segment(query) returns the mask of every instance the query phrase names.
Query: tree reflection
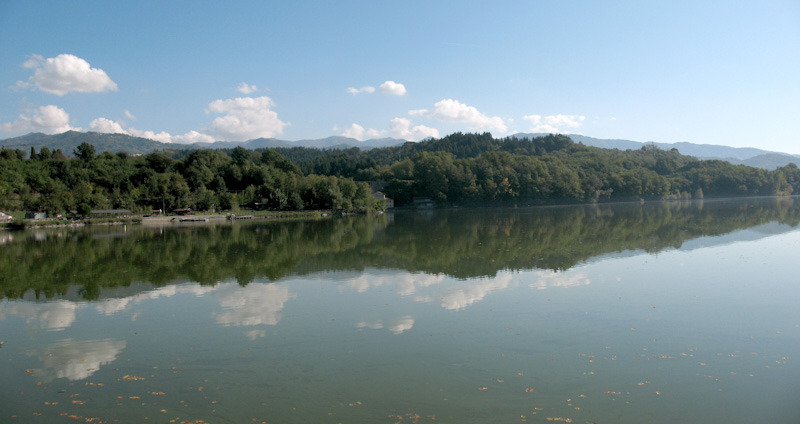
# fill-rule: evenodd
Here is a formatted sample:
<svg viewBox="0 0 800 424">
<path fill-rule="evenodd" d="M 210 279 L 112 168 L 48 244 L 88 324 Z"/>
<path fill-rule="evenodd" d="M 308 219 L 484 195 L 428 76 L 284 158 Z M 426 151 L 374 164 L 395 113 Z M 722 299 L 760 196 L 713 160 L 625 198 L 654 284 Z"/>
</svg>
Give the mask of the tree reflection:
<svg viewBox="0 0 800 424">
<path fill-rule="evenodd" d="M 700 201 L 507 209 L 455 209 L 422 214 L 414 211 L 398 212 L 392 216 L 354 217 L 320 221 L 288 222 L 243 222 L 197 226 L 154 228 L 143 227 L 127 228 L 129 237 L 110 237 L 121 230 L 116 227 L 17 233 L 0 248 L 0 289 L 5 298 L 35 298 L 72 297 L 92 300 L 104 298 L 104 289 L 130 287 L 134 282 L 162 286 L 177 282 L 193 281 L 208 286 L 235 279 L 242 286 L 262 277 L 274 282 L 291 275 L 333 271 L 359 271 L 369 268 L 402 269 L 420 277 L 405 283 L 403 294 L 413 294 L 417 287 L 443 276 L 459 278 L 494 277 L 501 271 L 538 269 L 556 271 L 566 270 L 600 255 L 639 250 L 651 253 L 681 247 L 686 241 L 705 236 L 717 236 L 763 224 L 778 223 L 796 227 L 800 221 L 800 203 L 795 197 L 720 201 Z M 380 281 L 352 281 L 355 291 Z"/>
</svg>

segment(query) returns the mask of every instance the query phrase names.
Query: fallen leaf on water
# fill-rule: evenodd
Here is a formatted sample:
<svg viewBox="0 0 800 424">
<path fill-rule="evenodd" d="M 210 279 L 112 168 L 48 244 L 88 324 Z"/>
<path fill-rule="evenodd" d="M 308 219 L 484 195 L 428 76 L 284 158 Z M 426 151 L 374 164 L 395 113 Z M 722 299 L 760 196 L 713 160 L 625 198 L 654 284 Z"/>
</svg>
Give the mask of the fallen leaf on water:
<svg viewBox="0 0 800 424">
<path fill-rule="evenodd" d="M 526 393 L 530 393 L 535 392 L 535 389 L 531 388 L 526 388 L 525 391 Z"/>
<path fill-rule="evenodd" d="M 479 387 L 478 390 L 483 391 L 483 390 L 487 390 L 489 388 L 485 387 Z"/>
</svg>

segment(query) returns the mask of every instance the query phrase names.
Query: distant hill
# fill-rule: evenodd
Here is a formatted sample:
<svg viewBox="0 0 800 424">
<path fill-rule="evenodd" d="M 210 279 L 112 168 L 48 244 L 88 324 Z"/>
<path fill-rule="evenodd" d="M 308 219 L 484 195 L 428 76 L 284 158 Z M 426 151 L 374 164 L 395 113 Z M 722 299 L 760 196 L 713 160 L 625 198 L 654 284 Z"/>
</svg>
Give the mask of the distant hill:
<svg viewBox="0 0 800 424">
<path fill-rule="evenodd" d="M 122 134 L 114 134 L 68 131 L 60 134 L 49 135 L 40 133 L 30 133 L 26 135 L 0 141 L 0 147 L 25 150 L 26 154 L 32 146 L 38 151 L 45 146 L 54 151 L 59 149 L 66 155 L 72 155 L 74 150 L 82 143 L 86 142 L 93 145 L 98 152 L 106 152 L 147 153 L 169 149 L 181 148 L 181 145 L 175 145 L 167 143 L 163 143 L 149 139 Z"/>
<path fill-rule="evenodd" d="M 715 159 L 724 160 L 736 164 L 742 164 L 767 169 L 774 169 L 780 166 L 784 166 L 791 162 L 796 164 L 800 163 L 800 155 L 793 155 L 777 152 L 773 152 L 755 148 L 738 148 L 720 145 L 698 144 L 686 142 L 671 143 L 651 142 L 641 142 L 617 139 L 601 139 L 575 134 L 566 134 L 574 141 L 590 146 L 623 150 L 632 150 L 639 149 L 646 144 L 653 145 L 665 150 L 676 149 L 682 154 L 696 157 L 700 159 Z M 518 133 L 511 137 L 536 137 L 546 135 L 542 133 Z"/>
<path fill-rule="evenodd" d="M 61 134 L 50 135 L 39 133 L 33 133 L 0 141 L 0 147 L 16 149 L 21 149 L 27 152 L 33 146 L 37 151 L 46 146 L 52 150 L 61 149 L 64 154 L 71 155 L 77 146 L 84 142 L 94 145 L 98 152 L 113 152 L 140 153 L 145 154 L 155 151 L 210 148 L 215 149 L 230 149 L 240 146 L 248 149 L 271 148 L 281 147 L 285 148 L 298 147 L 308 147 L 322 149 L 337 149 L 357 147 L 363 149 L 381 148 L 403 144 L 406 140 L 391 138 L 374 139 L 363 141 L 348 137 L 336 136 L 320 139 L 299 140 L 294 142 L 272 138 L 261 138 L 240 142 L 219 141 L 212 143 L 197 143 L 191 144 L 163 143 L 149 139 L 122 134 L 113 134 L 69 131 Z"/>
<path fill-rule="evenodd" d="M 391 138 L 374 139 L 362 141 L 342 136 L 333 136 L 321 139 L 310 139 L 290 141 L 273 138 L 261 138 L 239 142 L 220 141 L 212 143 L 198 143 L 190 144 L 164 143 L 145 138 L 119 134 L 68 131 L 64 133 L 52 135 L 33 133 L 18 137 L 0 140 L 0 147 L 21 149 L 27 152 L 33 146 L 37 151 L 46 146 L 52 150 L 61 149 L 64 154 L 71 155 L 77 146 L 84 142 L 94 145 L 98 152 L 120 152 L 145 154 L 156 151 L 211 148 L 212 149 L 230 149 L 240 146 L 248 149 L 306 147 L 321 149 L 345 149 L 355 147 L 364 150 L 402 145 L 406 140 Z M 736 164 L 742 164 L 771 170 L 791 163 L 800 164 L 800 155 L 792 155 L 784 153 L 767 151 L 755 148 L 737 148 L 726 146 L 681 142 L 677 143 L 641 142 L 619 139 L 600 139 L 581 135 L 569 134 L 572 140 L 589 146 L 625 150 L 636 150 L 647 144 L 655 145 L 664 150 L 675 148 L 682 154 L 696 157 L 700 159 L 720 159 Z M 542 133 L 520 133 L 510 136 L 519 138 L 526 137 L 532 138 L 547 135 Z"/>
</svg>

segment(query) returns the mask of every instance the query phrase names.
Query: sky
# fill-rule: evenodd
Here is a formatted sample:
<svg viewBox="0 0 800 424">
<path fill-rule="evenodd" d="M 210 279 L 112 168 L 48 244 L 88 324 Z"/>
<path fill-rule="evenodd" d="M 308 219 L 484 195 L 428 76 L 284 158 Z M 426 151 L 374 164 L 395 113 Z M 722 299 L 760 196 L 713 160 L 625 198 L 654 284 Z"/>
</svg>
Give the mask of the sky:
<svg viewBox="0 0 800 424">
<path fill-rule="evenodd" d="M 166 1 L 0 1 L 0 140 L 33 132 L 58 133 L 70 130 L 123 133 L 176 143 L 222 140 L 240 141 L 262 137 L 289 140 L 314 139 L 340 135 L 361 139 L 392 137 L 416 141 L 457 132 L 491 132 L 496 138 L 522 132 L 580 134 L 596 138 L 729 145 L 800 154 L 800 1 L 567 1 L 264 1 L 242 2 Z"/>
</svg>

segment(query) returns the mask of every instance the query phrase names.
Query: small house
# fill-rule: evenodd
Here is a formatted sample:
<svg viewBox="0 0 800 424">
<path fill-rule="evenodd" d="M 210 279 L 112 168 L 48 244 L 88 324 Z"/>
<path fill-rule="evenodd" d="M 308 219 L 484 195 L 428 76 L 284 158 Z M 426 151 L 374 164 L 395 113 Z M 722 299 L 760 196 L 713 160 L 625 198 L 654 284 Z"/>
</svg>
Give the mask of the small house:
<svg viewBox="0 0 800 424">
<path fill-rule="evenodd" d="M 33 220 L 42 219 L 47 219 L 47 213 L 45 212 L 26 212 L 25 215 L 25 219 L 35 219 Z"/>
<path fill-rule="evenodd" d="M 375 199 L 379 201 L 382 200 L 385 202 L 385 207 L 388 209 L 394 208 L 394 201 L 393 199 L 386 196 L 384 192 L 377 191 L 372 194 Z"/>
<path fill-rule="evenodd" d="M 413 202 L 414 206 L 418 209 L 432 209 L 436 206 L 435 205 L 432 199 L 428 198 L 417 198 L 413 200 Z"/>
</svg>

